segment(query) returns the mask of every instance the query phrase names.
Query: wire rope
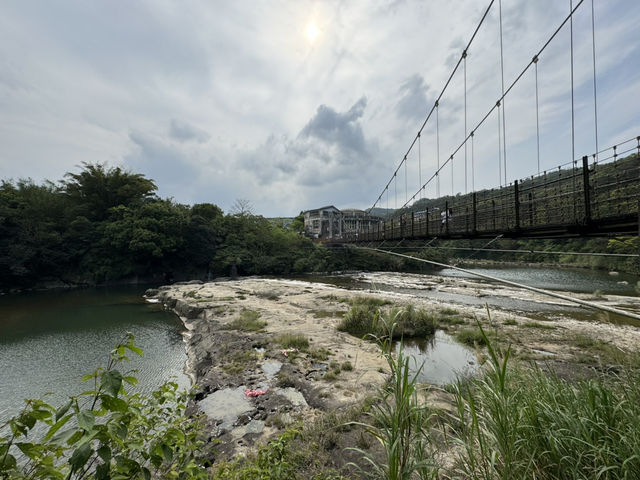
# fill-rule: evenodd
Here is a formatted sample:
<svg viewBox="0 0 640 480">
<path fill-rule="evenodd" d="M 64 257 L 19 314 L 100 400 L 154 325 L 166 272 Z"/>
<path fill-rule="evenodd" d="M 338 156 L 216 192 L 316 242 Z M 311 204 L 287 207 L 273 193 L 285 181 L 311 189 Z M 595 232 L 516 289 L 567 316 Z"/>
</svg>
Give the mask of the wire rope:
<svg viewBox="0 0 640 480">
<path fill-rule="evenodd" d="M 504 78 L 504 67 L 503 44 L 503 33 L 502 10 L 502 0 L 499 0 L 499 14 L 500 36 L 500 53 L 501 75 L 502 107 L 502 135 L 503 149 L 504 171 L 504 184 L 507 185 L 507 173 L 506 138 L 506 131 L 505 104 L 504 99 L 505 95 Z"/>
<path fill-rule="evenodd" d="M 635 319 L 640 321 L 640 315 L 615 308 L 575 298 L 565 295 L 507 280 L 455 266 L 429 260 L 418 258 L 403 254 L 377 248 L 353 247 L 367 250 L 371 250 L 412 260 L 424 263 L 428 263 L 434 265 L 446 268 L 451 268 L 465 273 L 501 283 L 557 298 L 584 306 L 595 309 L 605 311 Z"/>
<path fill-rule="evenodd" d="M 433 105 L 418 132 L 422 132 L 444 94 L 449 86 L 463 59 L 461 55 L 451 72 L 440 93 Z M 476 37 L 479 30 L 486 19 L 495 1 L 496 0 L 491 0 L 482 17 L 476 27 L 471 37 L 464 50 L 467 51 Z M 417 135 L 413 140 L 406 153 L 407 155 L 412 150 L 417 140 Z M 402 165 L 402 161 L 395 170 L 394 175 L 396 174 Z M 376 202 L 366 211 L 370 211 L 377 205 L 377 200 Z M 389 186 L 393 180 L 393 176 L 387 183 Z"/>
<path fill-rule="evenodd" d="M 591 0 L 591 12 L 592 34 L 592 47 L 593 69 L 593 85 L 594 107 L 594 117 L 595 139 L 595 151 L 598 152 L 598 125 L 597 102 L 597 94 L 596 71 L 596 56 L 595 33 L 595 21 L 594 4 L 594 0 Z"/>
<path fill-rule="evenodd" d="M 508 95 L 529 69 L 533 63 L 532 59 L 521 71 L 516 77 L 505 91 L 504 95 L 497 101 L 495 105 L 491 107 L 475 126 L 472 130 L 475 131 L 486 122 L 495 109 L 499 109 L 501 101 Z M 563 20 L 538 51 L 535 56 L 538 57 L 544 52 L 551 42 L 555 39 L 558 34 L 567 23 L 576 10 L 583 4 L 584 0 L 579 0 L 579 1 L 568 16 Z M 439 178 L 439 172 L 445 167 L 448 162 L 448 160 L 441 164 L 437 171 L 431 175 L 424 185 L 424 187 L 435 179 Z M 464 144 L 468 139 L 466 137 L 455 149 L 452 154 L 453 155 L 457 154 L 462 148 Z"/>
</svg>

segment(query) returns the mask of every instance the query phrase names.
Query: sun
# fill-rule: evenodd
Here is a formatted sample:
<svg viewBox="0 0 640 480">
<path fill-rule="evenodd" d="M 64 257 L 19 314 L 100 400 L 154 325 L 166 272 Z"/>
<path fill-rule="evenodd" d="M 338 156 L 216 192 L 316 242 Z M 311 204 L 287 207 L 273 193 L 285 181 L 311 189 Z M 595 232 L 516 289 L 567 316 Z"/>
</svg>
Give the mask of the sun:
<svg viewBox="0 0 640 480">
<path fill-rule="evenodd" d="M 313 42 L 317 36 L 319 32 L 319 31 L 314 21 L 311 21 L 307 27 L 306 30 L 306 35 L 307 39 L 311 42 Z"/>
</svg>

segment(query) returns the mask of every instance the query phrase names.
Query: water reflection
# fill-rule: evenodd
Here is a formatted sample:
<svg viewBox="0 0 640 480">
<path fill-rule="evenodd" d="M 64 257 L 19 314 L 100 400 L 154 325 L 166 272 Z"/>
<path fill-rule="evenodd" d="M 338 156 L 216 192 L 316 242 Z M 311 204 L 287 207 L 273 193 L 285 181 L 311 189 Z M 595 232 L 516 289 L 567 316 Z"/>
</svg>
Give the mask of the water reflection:
<svg viewBox="0 0 640 480">
<path fill-rule="evenodd" d="M 445 385 L 454 382 L 458 376 L 466 376 L 475 375 L 478 369 L 477 359 L 473 351 L 456 342 L 452 337 L 441 330 L 437 330 L 435 334 L 427 339 L 412 339 L 404 341 L 404 354 L 410 357 L 410 368 L 413 374 L 421 367 L 423 367 L 418 376 L 419 382 L 437 385 Z M 396 345 L 396 353 L 400 346 L 398 341 Z"/>
</svg>

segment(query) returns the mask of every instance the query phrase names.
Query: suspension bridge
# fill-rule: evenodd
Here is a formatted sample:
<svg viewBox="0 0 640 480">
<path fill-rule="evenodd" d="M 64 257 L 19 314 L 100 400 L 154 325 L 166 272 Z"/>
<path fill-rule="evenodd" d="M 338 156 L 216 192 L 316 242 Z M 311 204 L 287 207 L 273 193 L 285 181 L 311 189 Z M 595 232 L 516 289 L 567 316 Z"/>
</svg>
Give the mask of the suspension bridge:
<svg viewBox="0 0 640 480">
<path fill-rule="evenodd" d="M 640 207 L 640 136 L 622 139 L 614 145 L 601 149 L 598 140 L 598 64 L 596 56 L 596 11 L 593 0 L 569 0 L 567 14 L 559 18 L 556 29 L 538 45 L 532 45 L 528 63 L 505 84 L 502 0 L 491 0 L 476 26 L 439 94 L 427 112 L 425 119 L 376 200 L 367 211 L 373 213 L 387 205 L 387 215 L 383 220 L 358 231 L 346 232 L 339 241 L 343 243 L 364 243 L 442 238 L 447 239 L 513 237 L 535 237 L 594 236 L 638 234 Z M 555 167 L 541 170 L 541 116 L 539 71 L 551 47 L 564 43 L 568 56 L 570 102 L 567 94 L 571 118 L 562 131 L 553 131 L 554 135 L 566 138 L 571 144 L 571 156 L 557 162 Z M 474 43 L 487 26 L 488 17 L 497 19 L 499 42 L 499 68 L 493 80 L 499 87 L 497 98 L 480 114 L 470 119 L 467 61 L 478 46 Z M 592 106 L 592 133 L 579 135 L 590 138 L 591 154 L 576 156 L 576 106 L 574 20 L 579 11 L 583 25 L 586 17 L 591 27 L 590 35 L 580 35 L 581 41 L 589 43 L 592 85 L 588 101 Z M 509 178 L 508 172 L 520 172 L 517 155 L 510 155 L 507 163 L 507 126 L 511 117 L 517 117 L 519 112 L 508 112 L 506 106 L 515 90 L 523 85 L 532 87 L 528 95 L 535 103 L 535 126 L 531 121 L 531 154 L 527 160 L 530 166 L 532 157 L 537 160 L 537 172 L 524 178 Z M 449 152 L 442 149 L 442 130 L 447 127 L 442 120 L 443 100 L 456 81 L 463 86 L 457 94 L 465 117 Z M 485 145 L 492 143 L 497 147 L 497 184 L 489 188 L 475 189 L 478 142 L 480 134 Z M 464 177 L 464 188 L 455 193 L 454 176 Z M 444 176 L 451 179 L 450 195 L 442 195 Z M 426 135 L 435 146 L 430 155 L 425 154 Z M 409 178 L 412 184 L 418 183 L 417 191 L 410 193 Z M 498 127 L 489 134 L 491 118 Z M 404 204 L 398 205 L 398 191 L 404 199 Z M 428 164 L 435 165 L 423 179 Z M 430 199 L 426 194 L 428 189 L 436 193 Z M 394 207 L 389 209 L 390 197 Z"/>
</svg>

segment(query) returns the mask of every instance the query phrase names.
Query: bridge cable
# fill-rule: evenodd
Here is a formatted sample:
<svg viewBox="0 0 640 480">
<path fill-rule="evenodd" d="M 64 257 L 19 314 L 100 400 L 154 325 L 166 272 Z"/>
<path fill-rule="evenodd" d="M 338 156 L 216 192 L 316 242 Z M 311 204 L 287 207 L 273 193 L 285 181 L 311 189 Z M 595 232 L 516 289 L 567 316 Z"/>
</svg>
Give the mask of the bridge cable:
<svg viewBox="0 0 640 480">
<path fill-rule="evenodd" d="M 500 103 L 498 100 L 497 107 L 498 130 L 498 155 L 499 177 L 499 184 L 501 188 L 503 184 L 502 181 L 502 165 L 501 134 L 501 130 L 500 107 Z"/>
<path fill-rule="evenodd" d="M 537 153 L 537 174 L 540 175 L 540 139 L 539 116 L 539 105 L 538 68 L 538 57 L 534 56 L 533 60 L 535 65 L 535 93 L 536 115 L 536 131 Z"/>
<path fill-rule="evenodd" d="M 570 22 L 570 50 L 571 94 L 571 145 L 572 155 L 571 157 L 573 165 L 572 181 L 573 189 L 573 208 L 574 218 L 577 224 L 578 218 L 577 220 L 576 190 L 576 168 L 575 145 L 575 122 L 574 99 L 574 56 L 573 33 L 573 15 L 571 15 Z M 570 13 L 573 9 L 573 0 L 569 0 L 570 8 Z"/>
<path fill-rule="evenodd" d="M 503 119 L 502 124 L 503 133 L 502 137 L 503 145 L 504 174 L 505 186 L 507 183 L 507 169 L 506 146 L 506 134 L 505 103 L 504 99 L 505 95 L 504 78 L 504 69 L 503 46 L 503 35 L 502 12 L 502 0 L 499 0 L 499 15 L 500 37 L 500 53 L 501 75 L 502 103 L 502 115 Z"/>
<path fill-rule="evenodd" d="M 466 139 L 468 137 L 467 132 L 467 54 L 466 49 L 463 53 L 464 63 L 464 119 L 464 135 Z M 465 194 L 469 193 L 468 192 L 467 181 L 468 177 L 467 166 L 467 142 L 465 142 L 465 155 L 464 176 L 465 174 L 464 182 Z"/>
<path fill-rule="evenodd" d="M 397 177 L 396 173 L 394 173 L 394 195 L 395 199 L 394 210 L 397 210 Z"/>
<path fill-rule="evenodd" d="M 455 196 L 454 187 L 454 171 L 453 158 L 453 154 L 450 158 L 451 165 L 451 196 L 453 197 Z"/>
<path fill-rule="evenodd" d="M 440 102 L 436 101 L 436 139 L 437 161 L 436 184 L 436 195 L 439 199 L 440 195 L 440 179 L 438 174 L 440 170 L 440 158 L 439 125 L 439 103 Z"/>
<path fill-rule="evenodd" d="M 451 72 L 444 86 L 424 121 L 419 131 L 423 131 L 430 118 L 447 89 L 459 67 L 462 61 L 462 56 L 461 56 Z M 491 0 L 482 17 L 475 29 L 469 41 L 466 46 L 465 50 L 468 50 L 475 38 L 480 28 L 484 22 L 495 1 L 496 0 Z M 407 154 L 411 151 L 417 140 L 415 136 L 413 141 L 409 147 Z M 369 212 L 377 205 L 377 200 L 367 211 Z M 396 169 L 394 173 L 397 173 L 402 165 L 402 161 Z M 393 180 L 393 177 L 388 181 L 387 185 L 390 185 Z"/>
<path fill-rule="evenodd" d="M 405 179 L 405 204 L 408 203 L 408 192 L 407 173 L 407 160 L 406 155 L 404 159 L 404 163 L 405 169 L 404 167 Z"/>
<path fill-rule="evenodd" d="M 399 247 L 395 249 L 411 250 L 422 249 L 453 250 L 479 252 L 498 253 L 540 254 L 549 255 L 560 255 L 583 256 L 606 257 L 629 258 L 636 258 L 640 257 L 640 254 L 621 254 L 615 253 L 593 252 L 554 251 L 542 250 L 512 249 L 467 247 L 432 246 L 425 245 L 421 247 Z M 464 257 L 464 259 L 471 258 L 469 257 Z"/>
<path fill-rule="evenodd" d="M 454 269 L 464 273 L 476 276 L 493 281 L 535 292 L 541 294 L 557 298 L 584 306 L 593 309 L 600 310 L 635 319 L 640 321 L 640 315 L 615 308 L 575 298 L 554 292 L 526 285 L 477 272 L 455 266 L 411 256 L 386 250 L 376 249 L 370 249 L 362 247 L 353 247 L 369 250 L 371 250 L 420 262 L 427 263 L 441 267 Z"/>
<path fill-rule="evenodd" d="M 503 234 L 499 234 L 484 245 L 479 249 L 475 249 L 475 251 L 473 251 L 466 257 L 464 257 L 458 262 L 455 264 L 459 264 L 460 262 L 470 258 L 477 253 L 477 252 L 485 249 L 490 245 L 504 236 Z"/>
<path fill-rule="evenodd" d="M 474 133 L 472 130 L 471 135 L 471 172 L 472 188 L 472 192 L 475 192 L 475 175 L 474 170 L 475 172 L 474 161 Z"/>
<path fill-rule="evenodd" d="M 499 98 L 495 105 L 490 108 L 483 117 L 476 125 L 473 130 L 474 131 L 484 124 L 495 109 L 499 109 L 501 101 L 507 96 L 528 70 L 534 62 L 532 60 L 525 66 L 508 87 L 507 87 L 503 96 Z M 584 0 L 579 0 L 571 13 L 567 16 L 550 36 L 538 51 L 535 56 L 538 57 L 542 54 L 570 19 L 579 7 L 583 4 Z M 449 160 L 446 160 L 438 169 L 427 181 L 424 185 L 425 186 L 438 177 L 439 172 L 445 167 Z M 468 138 L 466 138 L 454 149 L 452 156 L 461 150 Z M 402 209 L 408 205 L 404 205 Z"/>
<path fill-rule="evenodd" d="M 421 135 L 419 131 L 418 134 L 418 149 L 419 169 L 419 187 L 423 186 L 422 185 L 421 166 Z M 419 191 L 420 198 L 422 198 L 422 188 L 420 188 Z"/>
<path fill-rule="evenodd" d="M 595 25 L 594 4 L 594 0 L 592 0 L 591 3 L 592 43 L 593 72 L 593 84 L 594 106 L 594 116 L 595 138 L 595 151 L 598 152 L 598 126 L 597 103 L 596 64 L 596 57 L 595 34 Z"/>
</svg>

